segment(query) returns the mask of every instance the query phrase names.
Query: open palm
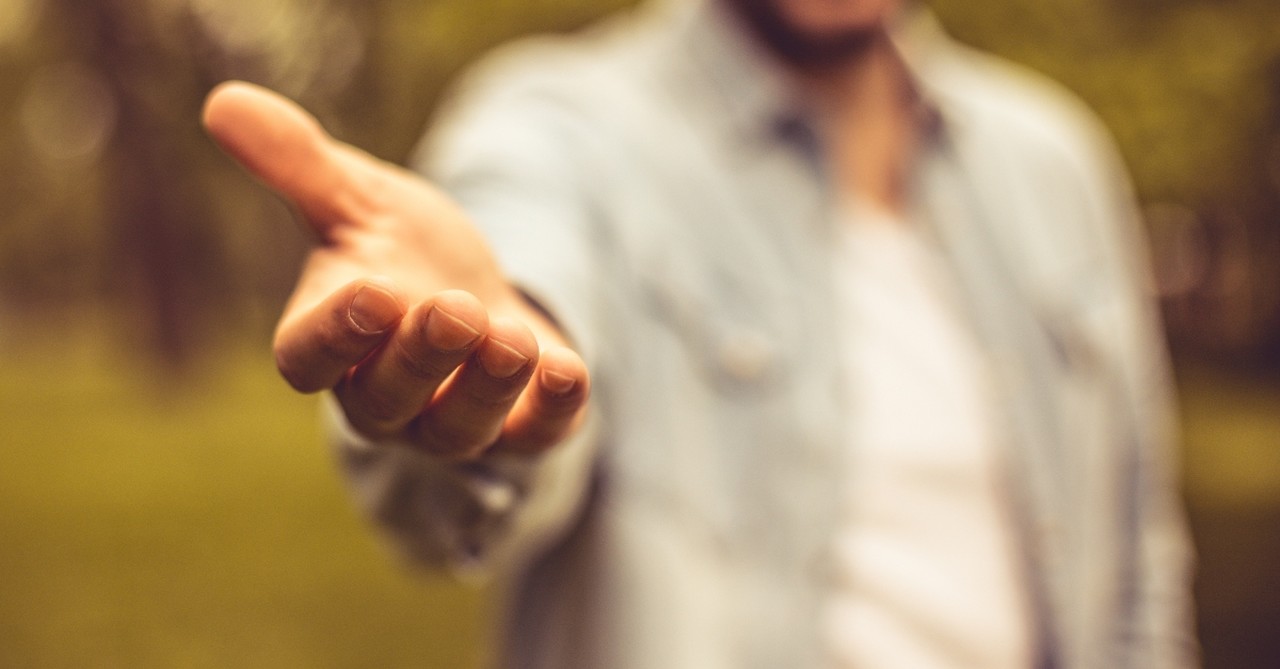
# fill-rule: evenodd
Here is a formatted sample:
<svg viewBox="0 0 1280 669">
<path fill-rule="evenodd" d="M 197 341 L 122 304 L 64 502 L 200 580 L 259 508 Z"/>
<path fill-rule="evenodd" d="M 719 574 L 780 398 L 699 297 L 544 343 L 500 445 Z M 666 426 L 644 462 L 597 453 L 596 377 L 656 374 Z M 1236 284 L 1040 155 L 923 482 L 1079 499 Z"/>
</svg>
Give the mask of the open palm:
<svg viewBox="0 0 1280 669">
<path fill-rule="evenodd" d="M 556 327 L 506 282 L 483 237 L 448 197 L 420 177 L 330 138 L 310 115 L 288 100 L 259 87 L 234 81 L 215 88 L 205 103 L 204 123 L 211 136 L 237 161 L 296 206 L 316 240 L 278 326 L 274 347 L 279 369 L 292 386 L 305 392 L 333 389 L 354 428 L 372 438 L 393 438 L 439 455 L 460 458 L 477 457 L 495 448 L 532 453 L 556 444 L 574 428 L 587 398 L 588 377 L 584 363 L 566 344 Z"/>
</svg>

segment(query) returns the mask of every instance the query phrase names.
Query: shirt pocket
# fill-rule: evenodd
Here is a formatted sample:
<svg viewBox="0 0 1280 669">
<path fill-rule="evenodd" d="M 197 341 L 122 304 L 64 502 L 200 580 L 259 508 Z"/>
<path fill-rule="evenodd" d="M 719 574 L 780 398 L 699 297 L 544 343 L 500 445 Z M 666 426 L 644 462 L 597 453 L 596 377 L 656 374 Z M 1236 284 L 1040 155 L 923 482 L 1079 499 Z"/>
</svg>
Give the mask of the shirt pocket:
<svg viewBox="0 0 1280 669">
<path fill-rule="evenodd" d="M 748 277 L 741 271 L 725 268 L 725 259 L 709 259 L 686 252 L 670 252 L 648 258 L 640 284 L 641 300 L 649 321 L 674 336 L 686 353 L 691 367 L 705 383 L 722 394 L 768 395 L 777 392 L 788 379 L 788 335 L 786 326 L 796 318 L 785 305 L 757 285 L 766 277 Z"/>
</svg>

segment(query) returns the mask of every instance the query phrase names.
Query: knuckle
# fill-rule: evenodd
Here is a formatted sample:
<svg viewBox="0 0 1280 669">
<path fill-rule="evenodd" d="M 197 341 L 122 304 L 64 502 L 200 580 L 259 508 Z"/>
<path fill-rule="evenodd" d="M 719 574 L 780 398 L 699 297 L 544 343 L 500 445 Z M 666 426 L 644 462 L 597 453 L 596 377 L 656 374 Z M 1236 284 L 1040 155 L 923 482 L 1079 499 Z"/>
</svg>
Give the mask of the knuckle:
<svg viewBox="0 0 1280 669">
<path fill-rule="evenodd" d="M 371 421 L 394 428 L 403 428 L 419 413 L 423 411 L 429 395 L 416 386 L 407 386 L 395 379 L 391 379 L 371 365 L 360 365 L 350 377 L 350 382 L 344 385 L 345 403 Z"/>
<path fill-rule="evenodd" d="M 365 391 L 359 395 L 359 411 L 364 421 L 383 427 L 394 424 L 403 415 L 403 408 L 396 402 L 378 393 Z"/>
<path fill-rule="evenodd" d="M 563 438 L 563 432 L 559 430 L 553 431 L 540 432 L 529 435 L 520 445 L 520 451 L 526 453 L 539 453 L 550 449 L 560 442 Z"/>
<path fill-rule="evenodd" d="M 512 406 L 526 387 L 526 383 L 519 380 L 514 382 L 504 379 L 502 383 L 487 384 L 478 384 L 464 388 L 467 402 L 478 409 L 487 413 L 503 413 Z"/>
<path fill-rule="evenodd" d="M 307 368 L 296 364 L 292 359 L 277 350 L 276 355 L 276 365 L 279 372 L 288 385 L 298 392 L 309 393 L 319 390 L 315 381 L 307 372 Z"/>
<path fill-rule="evenodd" d="M 353 334 L 349 331 L 336 328 L 324 328 L 319 331 L 314 341 L 316 354 L 320 359 L 337 363 L 349 361 L 354 355 L 355 346 L 352 340 Z"/>
<path fill-rule="evenodd" d="M 407 421 L 394 419 L 379 415 L 370 413 L 361 408 L 357 409 L 346 409 L 347 418 L 352 427 L 358 432 L 370 438 L 378 439 L 392 437 L 402 433 Z"/>
<path fill-rule="evenodd" d="M 444 457 L 463 458 L 481 453 L 497 440 L 497 429 L 480 431 L 475 424 L 452 423 L 428 418 L 421 422 L 419 430 L 423 443 L 429 452 Z"/>
<path fill-rule="evenodd" d="M 519 445 L 522 451 L 538 451 L 547 449 L 559 442 L 567 432 L 568 421 L 546 421 L 537 423 L 529 427 L 521 437 Z"/>
<path fill-rule="evenodd" d="M 393 344 L 391 357 L 398 371 L 412 378 L 430 381 L 437 381 L 447 376 L 461 362 L 454 356 L 441 355 L 424 345 L 421 350 L 402 339 L 396 339 Z M 415 338 L 415 342 L 421 341 Z"/>
</svg>

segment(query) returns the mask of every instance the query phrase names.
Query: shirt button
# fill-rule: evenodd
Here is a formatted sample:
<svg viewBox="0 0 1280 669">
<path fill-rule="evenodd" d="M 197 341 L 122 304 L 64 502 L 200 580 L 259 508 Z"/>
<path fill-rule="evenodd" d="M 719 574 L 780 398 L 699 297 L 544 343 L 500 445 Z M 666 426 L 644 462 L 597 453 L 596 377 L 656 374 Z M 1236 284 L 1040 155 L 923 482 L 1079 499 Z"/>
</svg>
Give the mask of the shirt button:
<svg viewBox="0 0 1280 669">
<path fill-rule="evenodd" d="M 774 355 L 769 341 L 761 333 L 748 331 L 735 333 L 725 338 L 721 344 L 718 353 L 719 365 L 724 372 L 733 379 L 744 382 L 757 380 L 764 376 L 772 366 Z"/>
<path fill-rule="evenodd" d="M 503 514 L 511 510 L 516 502 L 516 491 L 510 483 L 505 481 L 472 481 L 470 485 L 471 493 L 485 511 L 492 514 Z"/>
</svg>

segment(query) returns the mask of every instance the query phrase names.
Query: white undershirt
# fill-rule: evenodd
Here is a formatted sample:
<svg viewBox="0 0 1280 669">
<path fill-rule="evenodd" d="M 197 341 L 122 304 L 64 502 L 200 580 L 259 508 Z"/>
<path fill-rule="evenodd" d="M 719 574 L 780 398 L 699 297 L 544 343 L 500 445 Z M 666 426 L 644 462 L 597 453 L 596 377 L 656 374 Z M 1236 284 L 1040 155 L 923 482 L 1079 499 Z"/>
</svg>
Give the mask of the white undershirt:
<svg viewBox="0 0 1280 669">
<path fill-rule="evenodd" d="M 918 230 L 879 211 L 852 211 L 842 228 L 836 267 L 846 348 L 842 363 L 851 392 L 849 479 L 844 520 L 832 539 L 838 574 L 823 613 L 824 635 L 835 667 L 842 669 L 935 668 L 1025 669 L 1031 665 L 1031 636 L 1026 596 L 1020 577 L 1010 522 L 998 485 L 997 460 L 1000 438 L 984 359 L 965 320 L 944 261 Z"/>
</svg>

